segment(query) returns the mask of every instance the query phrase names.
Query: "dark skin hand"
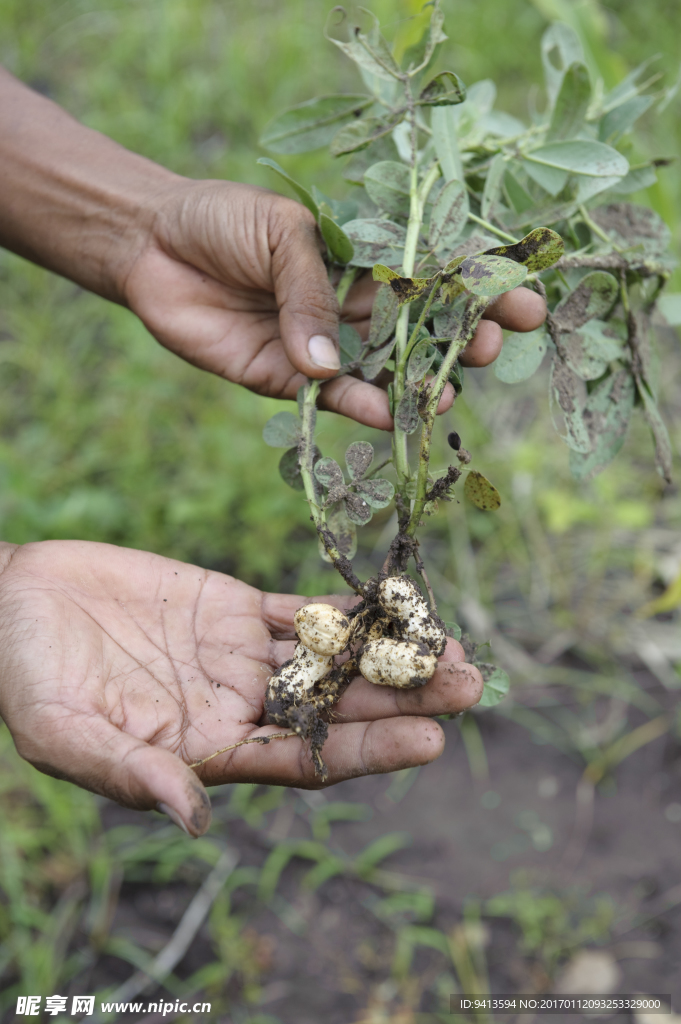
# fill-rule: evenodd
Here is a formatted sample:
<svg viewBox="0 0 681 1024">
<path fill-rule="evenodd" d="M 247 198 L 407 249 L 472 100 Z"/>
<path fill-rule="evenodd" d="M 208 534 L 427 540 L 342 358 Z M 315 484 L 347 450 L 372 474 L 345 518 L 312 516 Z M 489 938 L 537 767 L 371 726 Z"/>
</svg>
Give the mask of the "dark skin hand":
<svg viewBox="0 0 681 1024">
<path fill-rule="evenodd" d="M 161 211 L 147 242 L 124 282 L 126 301 L 160 342 L 191 362 L 265 395 L 293 399 L 306 377 L 332 378 L 337 369 L 338 305 L 323 262 L 313 216 L 298 203 L 253 186 L 204 182 L 175 191 Z M 528 289 L 519 288 L 493 301 L 461 361 L 468 366 L 484 366 L 496 359 L 502 344 L 502 327 L 518 331 L 533 330 L 543 322 L 546 310 L 542 298 Z M 392 424 L 385 392 L 352 376 L 342 376 L 322 388 L 321 406 L 377 428 L 390 431 Z M 366 273 L 351 288 L 340 314 L 366 338 L 376 286 Z M 325 370 L 310 358 L 309 338 L 315 338 L 329 364 Z M 449 384 L 438 409 L 441 414 L 451 407 L 455 394 Z"/>
<path fill-rule="evenodd" d="M 261 592 L 232 578 L 149 553 L 81 541 L 49 541 L 22 546 L 0 546 L 0 711 L 22 756 L 46 773 L 63 778 L 135 809 L 160 807 L 191 835 L 203 834 L 210 824 L 210 804 L 204 786 L 238 782 L 320 788 L 306 744 L 297 737 L 261 744 L 249 744 L 220 755 L 195 770 L 187 766 L 239 740 L 286 731 L 265 723 L 263 707 L 268 679 L 274 669 L 293 655 L 293 614 L 307 599 Z M 424 688 L 406 691 L 374 686 L 359 678 L 354 680 L 334 710 L 323 754 L 329 770 L 327 785 L 365 774 L 389 772 L 431 762 L 443 751 L 443 729 L 428 716 L 461 711 L 479 701 L 483 685 L 478 669 L 464 663 L 463 648 L 451 639 L 434 677 Z M 346 608 L 355 598 L 320 598 Z"/>
<path fill-rule="evenodd" d="M 77 122 L 53 102 L 36 94 L 0 67 L 0 166 L 4 174 L 0 197 L 0 244 L 132 309 L 161 343 L 193 364 L 265 395 L 293 400 L 305 377 L 332 379 L 338 370 L 338 304 L 320 253 L 323 247 L 311 213 L 297 202 L 261 188 L 227 181 L 194 181 L 171 172 Z M 520 287 L 492 304 L 462 360 L 466 365 L 483 366 L 494 360 L 501 348 L 501 326 L 518 331 L 535 329 L 545 318 L 544 302 L 536 293 Z M 387 397 L 381 389 L 347 375 L 322 388 L 321 406 L 380 429 L 392 429 Z M 366 336 L 375 287 L 368 274 L 352 287 L 342 310 L 343 317 Z M 453 390 L 448 386 L 440 405 L 441 413 L 452 405 Z"/>
</svg>

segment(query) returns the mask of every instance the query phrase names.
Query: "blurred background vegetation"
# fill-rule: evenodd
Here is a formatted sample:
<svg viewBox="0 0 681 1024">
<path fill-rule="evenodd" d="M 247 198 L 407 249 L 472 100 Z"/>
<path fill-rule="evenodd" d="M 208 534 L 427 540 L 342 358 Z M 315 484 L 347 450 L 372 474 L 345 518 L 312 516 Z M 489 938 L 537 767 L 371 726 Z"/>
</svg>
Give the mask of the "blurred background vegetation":
<svg viewBox="0 0 681 1024">
<path fill-rule="evenodd" d="M 6 252 L 0 252 L 0 537 L 18 543 L 49 538 L 93 539 L 146 549 L 232 573 L 260 587 L 314 594 L 338 588 L 335 577 L 319 560 L 302 499 L 278 480 L 278 453 L 261 443 L 262 425 L 283 404 L 253 396 L 183 363 L 154 343 L 134 316 Z M 504 386 L 489 372 L 471 372 L 439 441 L 454 427 L 503 495 L 503 507 L 495 517 L 454 503 L 443 508 L 424 530 L 445 619 L 460 621 L 481 639 L 493 638 L 494 653 L 513 675 L 513 697 L 498 711 L 577 756 L 596 781 L 649 734 L 622 741 L 660 715 L 635 675 L 642 664 L 672 702 L 663 729 L 673 729 L 674 687 L 681 687 L 678 611 L 672 609 L 644 626 L 634 612 L 677 577 L 681 564 L 681 501 L 676 487 L 664 487 L 653 466 L 647 428 L 637 419 L 619 459 L 593 482 L 578 486 L 568 475 L 568 452 L 550 425 L 542 373 L 522 385 Z M 326 8 L 315 0 L 0 0 L 0 60 L 9 70 L 118 142 L 190 177 L 228 178 L 272 187 L 268 172 L 257 164 L 259 132 L 274 113 L 316 94 L 355 90 L 354 68 L 321 37 Z M 94 963 L 100 950 L 143 967 L 143 952 L 112 943 L 108 932 L 123 874 L 163 882 L 182 868 L 193 885 L 219 860 L 219 842 L 189 845 L 160 828 L 155 846 L 143 828 L 102 833 L 98 801 L 20 765 L 3 728 L 0 781 L 0 982 L 8 1009 L 12 997 L 31 988 L 49 994 Z M 659 0 L 655 8 L 628 0 L 443 0 L 449 40 L 439 61 L 470 83 L 490 76 L 498 84 L 497 108 L 526 117 L 528 97 L 541 105 L 540 37 L 551 19 L 565 20 L 581 33 L 593 72 L 608 88 L 653 53 L 668 86 L 678 73 L 681 8 L 674 0 Z M 240 999 L 255 998 L 245 950 L 251 950 L 224 894 L 212 920 L 214 965 L 191 984 L 225 991 L 234 971 L 241 970 Z M 677 454 L 681 440 L 681 363 L 675 330 L 659 327 L 662 401 Z M 636 155 L 676 158 L 681 154 L 680 106 L 674 101 L 660 117 L 645 115 L 632 145 Z M 374 0 L 368 3 L 401 51 L 421 34 L 420 0 Z M 341 169 L 322 152 L 281 160 L 295 177 L 340 199 L 349 193 Z M 681 178 L 678 163 L 661 170 L 658 184 L 634 199 L 652 205 L 672 227 L 677 254 L 681 240 Z M 388 446 L 364 429 L 324 413 L 320 431 L 325 453 L 339 456 L 350 441 L 364 438 Z M 234 787 L 226 816 L 255 824 L 282 796 L 265 790 L 255 811 L 250 787 Z M 364 530 L 357 569 L 368 574 L 390 538 L 388 511 Z M 468 716 L 472 773 L 480 768 L 478 716 Z M 87 905 L 87 941 L 67 956 L 68 943 Z M 543 686 L 544 704 L 531 710 L 522 698 L 527 685 Z M 564 714 L 560 687 L 575 687 L 579 706 Z M 609 719 L 599 700 L 620 700 Z"/>
</svg>

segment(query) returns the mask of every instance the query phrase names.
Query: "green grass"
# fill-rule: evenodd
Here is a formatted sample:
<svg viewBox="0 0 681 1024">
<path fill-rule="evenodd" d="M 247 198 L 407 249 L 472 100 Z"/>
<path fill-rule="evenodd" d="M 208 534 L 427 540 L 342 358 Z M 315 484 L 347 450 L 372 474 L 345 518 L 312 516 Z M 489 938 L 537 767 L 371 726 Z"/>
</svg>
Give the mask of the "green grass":
<svg viewBox="0 0 681 1024">
<path fill-rule="evenodd" d="M 286 488 L 275 471 L 280 453 L 263 446 L 260 429 L 280 404 L 259 398 L 188 366 L 158 346 L 130 314 L 6 253 L 0 261 L 0 537 L 17 543 L 61 536 L 94 539 L 150 550 L 224 569 L 260 586 L 317 594 L 336 587 L 334 574 L 319 562 L 302 497 Z M 654 717 L 619 653 L 631 616 L 663 576 L 660 535 L 681 528 L 681 502 L 675 489 L 664 492 L 652 465 L 647 431 L 638 420 L 619 459 L 596 481 L 579 487 L 569 476 L 567 452 L 549 425 L 544 376 L 511 388 L 487 375 L 469 374 L 465 395 L 448 418 L 503 494 L 504 504 L 495 518 L 454 503 L 443 508 L 425 530 L 445 619 L 457 620 L 470 598 L 485 606 L 506 635 L 533 650 L 561 630 L 576 636 L 574 651 L 587 673 L 545 672 L 543 681 L 572 685 L 582 701 L 576 715 L 559 703 L 525 714 L 521 701 L 507 708 L 534 733 L 594 764 L 618 737 L 604 735 L 590 746 L 583 729 L 593 720 L 596 692 L 627 688 L 628 699 Z M 0 0 L 0 59 L 13 71 L 66 106 L 77 118 L 182 174 L 274 184 L 257 164 L 259 132 L 272 114 L 318 93 L 356 88 L 351 67 L 321 36 L 325 7 L 311 0 L 231 0 L 67 0 Z M 20 763 L 4 728 L 0 736 L 0 969 L 6 1009 L 16 991 L 55 991 L 112 947 L 106 920 L 121 878 L 198 880 L 217 857 L 221 827 L 194 846 L 161 825 L 153 842 L 143 831 L 103 833 L 98 800 Z M 555 1 L 444 0 L 450 38 L 442 62 L 469 82 L 491 76 L 499 84 L 499 107 L 523 117 L 528 85 L 541 83 L 538 43 L 549 18 L 562 17 L 581 31 L 606 86 L 654 52 L 669 83 L 676 77 L 681 8 L 672 0 L 649 7 L 624 0 L 604 4 Z M 216 904 L 211 925 L 216 960 L 196 982 L 220 996 L 237 975 L 245 1022 L 260 981 L 244 960 L 244 924 L 225 894 Z M 679 158 L 681 140 L 677 102 L 659 120 L 645 119 L 633 145 L 637 154 Z M 676 336 L 668 331 L 662 339 L 662 394 L 677 451 L 681 442 L 681 367 Z M 295 176 L 341 198 L 346 192 L 339 167 L 316 153 L 282 161 Z M 397 914 L 394 975 L 402 985 L 417 944 L 445 947 L 428 929 L 425 911 L 417 930 Z M 671 167 L 645 197 L 673 227 L 677 250 L 681 239 L 681 178 Z M 372 5 L 403 46 L 417 33 L 420 2 L 383 0 Z M 281 794 L 235 787 L 231 813 L 254 823 Z M 348 442 L 372 433 L 324 414 L 320 434 L 327 453 L 338 456 Z M 378 515 L 364 536 L 359 568 L 366 573 L 384 545 L 389 513 Z M 449 940 L 451 973 L 470 960 L 465 930 Z M 328 830 L 318 824 L 316 865 L 326 870 L 322 849 Z M 119 944 L 116 955 L 134 960 L 142 954 Z M 442 465 L 446 457 L 443 428 L 438 441 Z M 244 887 L 259 879 L 241 876 Z"/>
</svg>

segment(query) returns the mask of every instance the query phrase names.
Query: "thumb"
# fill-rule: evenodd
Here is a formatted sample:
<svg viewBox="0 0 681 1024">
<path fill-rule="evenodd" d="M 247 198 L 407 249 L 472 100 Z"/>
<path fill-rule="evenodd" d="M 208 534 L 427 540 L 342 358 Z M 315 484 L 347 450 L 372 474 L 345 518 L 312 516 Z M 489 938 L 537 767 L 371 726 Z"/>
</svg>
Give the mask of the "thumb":
<svg viewBox="0 0 681 1024">
<path fill-rule="evenodd" d="M 194 772 L 175 754 L 123 732 L 103 717 L 76 713 L 52 731 L 53 739 L 49 746 L 41 745 L 41 752 L 37 759 L 19 747 L 21 753 L 38 768 L 107 797 L 123 806 L 142 810 L 156 808 L 167 814 L 185 832 L 196 837 L 206 832 L 211 822 L 211 809 L 208 794 Z M 50 750 L 49 763 L 45 762 L 45 750 Z M 74 748 L 73 737 L 77 737 L 78 745 Z"/>
<path fill-rule="evenodd" d="M 320 253 L 314 217 L 298 203 L 287 203 L 285 209 L 276 215 L 272 253 L 272 270 L 274 291 L 278 305 L 281 338 L 287 357 L 297 370 L 309 377 L 318 378 L 330 378 L 341 368 L 338 347 L 339 306 Z"/>
</svg>

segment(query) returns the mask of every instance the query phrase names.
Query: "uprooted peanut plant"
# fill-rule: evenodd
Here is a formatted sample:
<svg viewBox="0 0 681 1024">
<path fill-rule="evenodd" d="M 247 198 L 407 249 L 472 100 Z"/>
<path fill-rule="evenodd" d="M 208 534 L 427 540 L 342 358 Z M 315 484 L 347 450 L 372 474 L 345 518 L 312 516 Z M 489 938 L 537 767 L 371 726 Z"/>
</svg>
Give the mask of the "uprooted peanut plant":
<svg viewBox="0 0 681 1024">
<path fill-rule="evenodd" d="M 265 442 L 286 449 L 279 468 L 286 483 L 305 492 L 323 556 L 362 599 L 347 615 L 320 603 L 303 607 L 296 617 L 296 655 L 270 679 L 267 707 L 271 720 L 310 740 L 316 771 L 326 773 L 320 752 L 328 729 L 319 714 L 332 706 L 358 671 L 375 684 L 409 688 L 430 679 L 447 638 L 418 548 L 417 529 L 442 501 L 450 501 L 464 473 L 463 493 L 485 512 L 500 506 L 499 492 L 475 469 L 457 434 L 448 435 L 456 461 L 436 480 L 430 472 L 430 454 L 437 407 L 447 382 L 460 394 L 464 375 L 458 360 L 491 299 L 523 283 L 545 297 L 550 312 L 542 329 L 508 337 L 494 372 L 509 384 L 527 379 L 550 356 L 549 397 L 556 427 L 569 447 L 572 473 L 582 481 L 599 472 L 620 450 L 635 406 L 640 407 L 652 430 L 657 468 L 669 480 L 671 446 L 657 407 L 649 338 L 650 317 L 671 269 L 668 229 L 653 211 L 624 198 L 656 181 L 656 160 L 631 166 L 625 155 L 631 126 L 651 105 L 667 103 L 673 94 L 650 91 L 658 78 L 641 65 L 609 93 L 591 79 L 578 38 L 566 24 L 554 23 L 542 39 L 547 102 L 529 124 L 494 110 L 495 86 L 488 79 L 466 88 L 453 71 L 428 72 L 444 39 L 442 12 L 435 1 L 428 31 L 398 64 L 373 15 L 359 9 L 366 26 L 351 26 L 347 40 L 326 36 L 357 64 L 364 86 L 362 92 L 316 98 L 278 116 L 266 128 L 261 144 L 277 154 L 294 154 L 328 145 L 333 158 L 349 157 L 343 176 L 354 186 L 351 199 L 337 201 L 296 182 L 271 158 L 260 160 L 281 176 L 316 218 L 341 304 L 354 280 L 369 267 L 380 284 L 366 341 L 349 325 L 341 324 L 342 373 L 354 373 L 369 381 L 391 375 L 388 391 L 394 422 L 391 459 L 374 468 L 371 444 L 352 443 L 346 453 L 347 474 L 315 444 L 316 404 L 321 382 L 310 380 L 298 393 L 299 415 L 280 411 L 264 427 Z M 380 573 L 362 583 L 352 568 L 357 528 L 395 500 L 398 528 Z M 502 697 L 508 682 L 495 666 L 481 666 L 487 680 L 483 703 L 492 704 Z M 406 572 L 412 558 L 430 601 Z M 329 20 L 339 35 L 346 12 L 336 7 Z"/>
</svg>

